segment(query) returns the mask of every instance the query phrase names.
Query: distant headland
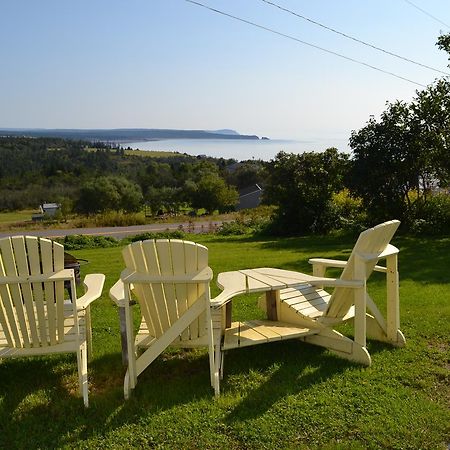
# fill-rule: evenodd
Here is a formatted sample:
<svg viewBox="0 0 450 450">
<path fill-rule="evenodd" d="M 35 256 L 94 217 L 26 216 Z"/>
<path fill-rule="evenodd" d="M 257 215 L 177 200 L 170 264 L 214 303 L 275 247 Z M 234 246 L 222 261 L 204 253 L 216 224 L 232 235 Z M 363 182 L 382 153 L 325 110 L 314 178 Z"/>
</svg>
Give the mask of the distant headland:
<svg viewBox="0 0 450 450">
<path fill-rule="evenodd" d="M 234 139 L 259 140 L 260 138 L 255 135 L 244 135 L 230 129 L 214 130 L 215 131 L 202 130 L 155 129 L 130 128 L 114 129 L 48 129 L 12 128 L 0 129 L 0 136 L 42 137 L 50 137 L 79 140 L 121 143 L 144 141 L 154 141 L 170 139 Z"/>
</svg>

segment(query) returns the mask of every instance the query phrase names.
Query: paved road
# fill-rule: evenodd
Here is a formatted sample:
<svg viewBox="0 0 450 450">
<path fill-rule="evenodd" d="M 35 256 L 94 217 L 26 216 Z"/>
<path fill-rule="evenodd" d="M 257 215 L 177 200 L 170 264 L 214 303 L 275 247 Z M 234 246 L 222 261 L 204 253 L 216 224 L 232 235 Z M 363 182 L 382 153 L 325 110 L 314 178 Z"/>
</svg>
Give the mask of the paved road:
<svg viewBox="0 0 450 450">
<path fill-rule="evenodd" d="M 197 222 L 167 223 L 156 224 L 121 227 L 78 228 L 72 229 L 56 229 L 34 230 L 28 230 L 17 232 L 0 232 L 0 237 L 19 235 L 25 235 L 54 238 L 64 237 L 68 235 L 77 235 L 79 234 L 88 235 L 111 236 L 120 239 L 130 236 L 143 233 L 182 229 L 187 232 L 192 233 L 205 233 L 211 230 L 217 229 L 222 223 L 221 221 L 201 221 Z"/>
</svg>

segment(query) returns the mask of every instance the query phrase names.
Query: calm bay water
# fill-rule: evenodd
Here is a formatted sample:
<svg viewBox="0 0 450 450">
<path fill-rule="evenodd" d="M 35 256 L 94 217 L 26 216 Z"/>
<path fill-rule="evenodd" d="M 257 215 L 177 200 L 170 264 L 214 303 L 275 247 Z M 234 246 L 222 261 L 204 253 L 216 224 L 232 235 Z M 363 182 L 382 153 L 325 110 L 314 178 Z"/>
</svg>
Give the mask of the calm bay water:
<svg viewBox="0 0 450 450">
<path fill-rule="evenodd" d="M 138 142 L 122 144 L 124 148 L 131 147 L 129 148 L 152 151 L 170 151 L 189 154 L 194 156 L 203 155 L 214 157 L 233 158 L 239 161 L 254 159 L 261 159 L 267 161 L 273 159 L 278 152 L 282 151 L 299 154 L 310 151 L 323 151 L 327 148 L 332 147 L 336 147 L 339 151 L 348 152 L 347 139 L 338 138 L 338 139 L 303 140 L 235 140 L 219 139 L 215 140 L 211 139 L 181 139 L 154 141 Z"/>
</svg>

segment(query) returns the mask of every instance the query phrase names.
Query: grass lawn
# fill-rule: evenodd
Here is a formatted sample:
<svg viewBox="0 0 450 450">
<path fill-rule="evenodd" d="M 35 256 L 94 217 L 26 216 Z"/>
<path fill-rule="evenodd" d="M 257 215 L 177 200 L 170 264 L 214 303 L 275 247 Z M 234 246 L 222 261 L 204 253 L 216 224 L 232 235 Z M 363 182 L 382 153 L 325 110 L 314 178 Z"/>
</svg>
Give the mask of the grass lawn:
<svg viewBox="0 0 450 450">
<path fill-rule="evenodd" d="M 450 324 L 450 239 L 417 239 L 401 237 L 393 241 L 400 249 L 400 274 L 401 328 L 407 339 L 407 347 L 399 349 L 372 341 L 367 344 L 372 357 L 372 367 L 365 368 L 333 356 L 329 351 L 295 340 L 230 351 L 226 354 L 221 397 L 216 400 L 210 387 L 207 351 L 202 349 L 191 351 L 169 351 L 155 361 L 139 378 L 138 384 L 129 401 L 124 402 L 122 386 L 124 371 L 121 360 L 117 310 L 108 297 L 108 292 L 123 267 L 119 248 L 72 251 L 77 256 L 90 261 L 82 267 L 83 272 L 103 272 L 107 277 L 103 296 L 93 304 L 93 355 L 89 364 L 90 408 L 85 409 L 81 398 L 77 396 L 77 372 L 75 355 L 64 355 L 7 361 L 0 364 L 0 448 L 94 448 L 241 449 L 372 449 L 383 448 L 406 449 L 446 449 L 450 441 L 450 379 L 449 346 Z M 262 239 L 244 237 L 195 236 L 191 238 L 206 245 L 210 248 L 210 264 L 216 276 L 221 271 L 250 267 L 270 266 L 311 272 L 307 263 L 308 257 L 319 256 L 343 259 L 348 257 L 355 238 L 329 237 L 320 238 Z M 234 301 L 235 318 L 260 317 L 254 296 L 242 296 Z M 369 285 L 370 294 L 380 306 L 385 291 L 382 274 L 375 274 Z M 219 292 L 214 283 L 212 290 L 213 297 Z"/>
<path fill-rule="evenodd" d="M 20 210 L 22 211 L 6 212 L 1 212 L 0 215 L 0 225 L 4 224 L 8 224 L 26 221 L 31 221 L 32 215 L 37 213 L 39 211 L 35 210 Z"/>
</svg>

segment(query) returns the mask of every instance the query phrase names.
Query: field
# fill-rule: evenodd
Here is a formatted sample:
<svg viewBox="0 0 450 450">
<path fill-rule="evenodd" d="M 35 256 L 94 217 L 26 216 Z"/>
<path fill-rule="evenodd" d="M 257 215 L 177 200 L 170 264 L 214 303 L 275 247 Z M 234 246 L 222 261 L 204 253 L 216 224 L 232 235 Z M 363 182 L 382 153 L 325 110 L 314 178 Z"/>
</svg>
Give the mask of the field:
<svg viewBox="0 0 450 450">
<path fill-rule="evenodd" d="M 108 290 L 117 279 L 123 267 L 119 248 L 80 250 L 70 252 L 90 262 L 82 267 L 84 273 L 103 272 L 107 277 L 103 296 L 93 304 L 93 354 L 89 366 L 90 388 L 90 408 L 85 410 L 81 398 L 77 396 L 76 356 L 66 355 L 9 361 L 0 364 L 0 448 L 74 448 L 255 449 L 446 449 L 450 441 L 450 376 L 449 351 L 450 287 L 448 273 L 450 265 L 450 239 L 419 239 L 400 237 L 393 242 L 400 250 L 401 328 L 407 339 L 407 347 L 399 349 L 372 341 L 367 342 L 373 363 L 370 368 L 364 368 L 333 356 L 330 352 L 301 342 L 291 341 L 230 351 L 226 354 L 221 396 L 216 400 L 209 385 L 207 350 L 169 351 L 155 361 L 139 378 L 137 388 L 126 403 L 123 399 L 122 386 L 124 371 L 121 361 L 117 309 L 108 298 Z M 215 275 L 222 271 L 248 267 L 270 266 L 309 272 L 308 257 L 317 256 L 346 259 L 355 237 L 312 237 L 281 239 L 205 236 L 190 237 L 210 248 L 210 263 Z M 234 313 L 237 318 L 259 317 L 262 313 L 255 307 L 256 296 L 241 296 L 234 301 Z M 381 309 L 384 290 L 382 275 L 376 273 L 368 286 L 371 294 Z M 219 292 L 213 282 L 212 296 Z M 139 318 L 135 307 L 136 326 Z"/>
<path fill-rule="evenodd" d="M 37 209 L 35 210 L 24 210 L 12 212 L 0 212 L 0 225 L 5 225 L 22 222 L 27 221 L 31 221 L 32 215 L 38 213 Z"/>
</svg>

